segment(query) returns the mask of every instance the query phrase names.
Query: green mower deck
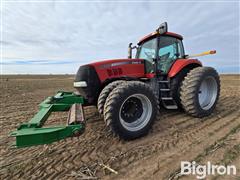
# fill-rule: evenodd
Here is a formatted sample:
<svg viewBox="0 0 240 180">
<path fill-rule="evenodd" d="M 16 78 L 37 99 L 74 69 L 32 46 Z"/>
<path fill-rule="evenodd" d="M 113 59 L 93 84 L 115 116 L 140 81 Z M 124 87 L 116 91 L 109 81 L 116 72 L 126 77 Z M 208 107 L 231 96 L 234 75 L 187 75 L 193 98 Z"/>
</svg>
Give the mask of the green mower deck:
<svg viewBox="0 0 240 180">
<path fill-rule="evenodd" d="M 85 127 L 84 122 L 84 115 L 82 105 L 84 102 L 84 98 L 71 92 L 58 92 L 55 96 L 49 97 L 45 100 L 39 105 L 39 111 L 28 123 L 24 123 L 19 126 L 16 131 L 12 132 L 10 135 L 16 137 L 16 142 L 15 147 L 25 147 L 52 143 L 68 137 L 78 136 L 83 132 Z M 61 111 L 69 111 L 69 115 L 68 120 L 66 125 L 57 126 L 53 127 L 42 127 L 52 112 L 59 112 Z M 72 113 L 76 113 L 73 116 Z M 77 111 L 79 113 L 76 115 Z M 74 121 L 73 119 L 74 116 Z"/>
</svg>

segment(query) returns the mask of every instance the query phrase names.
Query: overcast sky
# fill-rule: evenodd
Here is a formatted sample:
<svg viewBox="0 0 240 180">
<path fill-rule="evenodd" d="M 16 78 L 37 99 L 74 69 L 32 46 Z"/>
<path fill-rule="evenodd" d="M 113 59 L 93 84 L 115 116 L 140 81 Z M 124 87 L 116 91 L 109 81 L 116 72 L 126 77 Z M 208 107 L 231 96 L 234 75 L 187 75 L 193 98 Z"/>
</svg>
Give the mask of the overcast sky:
<svg viewBox="0 0 240 180">
<path fill-rule="evenodd" d="M 181 34 L 184 38 L 185 50 L 187 54 L 193 54 L 208 50 L 216 49 L 218 54 L 200 58 L 204 65 L 212 66 L 222 73 L 240 73 L 239 48 L 239 1 L 233 2 L 225 2 L 221 1 L 215 2 L 149 2 L 96 2 L 92 3 L 88 2 L 49 2 L 39 3 L 34 2 L 30 3 L 16 2 L 3 2 L 1 10 L 2 18 L 2 38 L 1 42 L 2 48 L 2 73 L 7 74 L 15 73 L 28 74 L 33 73 L 37 74 L 48 73 L 75 73 L 80 65 L 94 61 L 106 59 L 123 58 L 127 58 L 127 47 L 129 42 L 137 43 L 141 37 L 154 31 L 161 22 L 168 21 L 169 31 Z"/>
</svg>

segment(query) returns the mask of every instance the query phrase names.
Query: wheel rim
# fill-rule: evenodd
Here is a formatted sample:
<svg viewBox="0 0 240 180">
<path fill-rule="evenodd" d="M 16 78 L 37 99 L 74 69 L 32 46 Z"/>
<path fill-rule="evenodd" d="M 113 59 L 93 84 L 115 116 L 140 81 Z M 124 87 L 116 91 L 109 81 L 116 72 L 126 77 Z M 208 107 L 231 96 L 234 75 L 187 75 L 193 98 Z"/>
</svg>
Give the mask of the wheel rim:
<svg viewBox="0 0 240 180">
<path fill-rule="evenodd" d="M 125 128 L 130 131 L 137 131 L 141 129 L 146 126 L 146 124 L 150 121 L 152 112 L 152 105 L 150 101 L 145 95 L 141 94 L 136 94 L 129 96 L 123 103 L 120 108 L 119 115 L 119 117 L 120 121 L 124 128 Z"/>
<path fill-rule="evenodd" d="M 217 83 L 214 77 L 208 76 L 210 77 L 205 78 L 201 83 L 198 94 L 199 103 L 202 109 L 207 110 L 208 110 L 214 105 L 215 101 L 216 101 L 218 88 L 217 87 Z"/>
</svg>

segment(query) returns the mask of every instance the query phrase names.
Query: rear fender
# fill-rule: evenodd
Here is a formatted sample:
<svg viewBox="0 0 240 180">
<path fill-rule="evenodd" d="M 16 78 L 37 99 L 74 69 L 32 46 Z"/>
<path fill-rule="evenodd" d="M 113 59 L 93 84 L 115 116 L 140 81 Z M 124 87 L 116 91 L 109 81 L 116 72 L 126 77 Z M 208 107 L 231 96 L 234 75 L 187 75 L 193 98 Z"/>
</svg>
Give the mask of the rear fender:
<svg viewBox="0 0 240 180">
<path fill-rule="evenodd" d="M 195 59 L 179 59 L 177 60 L 176 60 L 174 64 L 172 66 L 168 74 L 168 77 L 171 78 L 178 74 L 181 70 L 187 67 L 191 69 L 192 69 L 196 67 L 202 66 L 202 64 L 199 60 Z"/>
</svg>

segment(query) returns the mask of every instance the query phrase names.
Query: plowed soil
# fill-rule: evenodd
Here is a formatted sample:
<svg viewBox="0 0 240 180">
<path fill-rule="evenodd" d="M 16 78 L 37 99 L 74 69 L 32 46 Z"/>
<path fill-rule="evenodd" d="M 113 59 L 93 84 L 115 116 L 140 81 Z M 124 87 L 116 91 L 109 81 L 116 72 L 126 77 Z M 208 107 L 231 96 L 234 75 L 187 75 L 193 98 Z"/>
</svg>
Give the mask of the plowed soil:
<svg viewBox="0 0 240 180">
<path fill-rule="evenodd" d="M 85 113 L 87 120 L 87 126 L 84 134 L 77 138 L 69 139 L 48 145 L 17 149 L 10 146 L 14 143 L 14 138 L 9 136 L 10 132 L 16 129 L 19 124 L 27 121 L 36 113 L 38 109 L 37 105 L 48 96 L 54 95 L 58 90 L 75 91 L 72 87 L 73 76 L 24 76 L 1 76 L 1 91 L 0 95 L 1 107 L 0 122 L 1 120 L 0 143 L 0 179 L 196 179 L 196 176 L 180 176 L 180 161 L 195 161 L 199 164 L 203 164 L 210 160 L 212 164 L 228 164 L 237 166 L 237 176 L 208 176 L 207 179 L 236 179 L 240 178 L 240 75 L 221 75 L 221 95 L 215 111 L 211 116 L 200 119 L 191 117 L 178 110 L 166 110 L 162 109 L 150 133 L 146 136 L 133 141 L 124 141 L 112 135 L 105 127 L 102 117 L 100 117 L 95 107 L 85 107 Z M 67 113 L 53 114 L 47 124 L 66 124 Z"/>
</svg>

